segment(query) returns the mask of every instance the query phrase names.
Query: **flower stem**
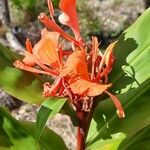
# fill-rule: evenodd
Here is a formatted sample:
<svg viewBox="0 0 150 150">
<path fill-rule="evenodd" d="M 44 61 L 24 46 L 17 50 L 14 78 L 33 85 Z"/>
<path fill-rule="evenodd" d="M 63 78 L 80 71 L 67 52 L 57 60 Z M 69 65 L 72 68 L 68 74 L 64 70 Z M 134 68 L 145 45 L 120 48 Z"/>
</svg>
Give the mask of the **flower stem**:
<svg viewBox="0 0 150 150">
<path fill-rule="evenodd" d="M 85 146 L 86 139 L 88 132 L 90 126 L 94 111 L 95 111 L 95 109 L 99 102 L 99 98 L 102 98 L 102 96 L 97 99 L 97 98 L 94 99 L 93 104 L 90 111 L 89 112 L 83 111 L 85 110 L 80 110 L 80 109 L 76 111 L 77 116 L 79 120 L 79 122 L 77 134 L 77 146 L 76 150 L 85 150 L 86 144 Z"/>
<path fill-rule="evenodd" d="M 77 111 L 77 115 L 79 119 L 79 124 L 77 134 L 77 146 L 76 150 L 85 150 L 85 146 L 86 132 L 87 132 L 86 129 L 86 125 L 85 121 L 87 114 L 85 111 Z"/>
<path fill-rule="evenodd" d="M 85 150 L 85 135 L 82 128 L 78 127 L 77 140 L 77 150 Z"/>
</svg>

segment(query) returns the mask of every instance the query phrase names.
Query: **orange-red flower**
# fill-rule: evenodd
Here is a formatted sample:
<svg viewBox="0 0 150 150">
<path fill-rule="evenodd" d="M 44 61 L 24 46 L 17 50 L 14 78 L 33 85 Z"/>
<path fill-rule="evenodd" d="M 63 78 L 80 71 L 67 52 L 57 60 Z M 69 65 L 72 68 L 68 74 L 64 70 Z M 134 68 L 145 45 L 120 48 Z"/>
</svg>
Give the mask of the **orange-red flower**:
<svg viewBox="0 0 150 150">
<path fill-rule="evenodd" d="M 48 0 L 48 5 L 50 13 L 50 19 L 42 12 L 39 17 L 40 21 L 48 28 L 43 29 L 41 33 L 41 38 L 39 42 L 32 48 L 31 42 L 27 39 L 26 44 L 26 49 L 25 56 L 22 62 L 18 60 L 14 61 L 14 65 L 18 68 L 35 73 L 44 74 L 49 76 L 53 78 L 54 82 L 51 86 L 49 82 L 44 84 L 44 90 L 43 94 L 45 97 L 52 96 L 68 96 L 73 104 L 77 107 L 80 103 L 82 107 L 86 112 L 90 107 L 85 109 L 85 104 L 93 101 L 93 97 L 100 95 L 104 93 L 108 94 L 113 101 L 117 109 L 119 117 L 125 117 L 124 112 L 120 102 L 117 97 L 111 94 L 108 90 L 112 85 L 108 81 L 108 74 L 112 71 L 114 61 L 113 50 L 116 42 L 109 45 L 104 54 L 101 53 L 98 48 L 99 44 L 96 37 L 92 37 L 92 41 L 90 46 L 87 46 L 81 37 L 80 32 L 76 10 L 76 0 L 60 0 L 60 8 L 62 12 L 59 18 L 60 22 L 64 24 L 69 26 L 72 30 L 75 37 L 71 36 L 62 30 L 56 23 L 53 17 L 54 12 L 51 0 Z M 63 46 L 63 42 L 59 40 L 60 35 L 67 40 L 72 44 L 72 50 L 64 50 Z M 53 30 L 53 32 L 48 30 Z"/>
</svg>

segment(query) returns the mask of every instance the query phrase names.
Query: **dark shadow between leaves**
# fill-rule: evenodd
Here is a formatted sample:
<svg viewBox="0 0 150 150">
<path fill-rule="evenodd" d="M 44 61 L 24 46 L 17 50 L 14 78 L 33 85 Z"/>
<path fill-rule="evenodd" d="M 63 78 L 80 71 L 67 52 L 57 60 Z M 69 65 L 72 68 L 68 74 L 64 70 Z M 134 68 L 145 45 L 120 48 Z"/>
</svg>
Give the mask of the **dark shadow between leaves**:
<svg viewBox="0 0 150 150">
<path fill-rule="evenodd" d="M 137 42 L 132 38 L 129 38 L 125 39 L 125 33 L 123 33 L 119 39 L 119 41 L 116 45 L 114 49 L 115 61 L 115 63 L 112 71 L 109 77 L 110 83 L 111 81 L 113 85 L 112 87 L 113 91 L 118 94 L 121 93 L 122 89 L 126 88 L 127 86 L 132 84 L 133 83 L 138 81 L 135 78 L 135 73 L 134 69 L 131 65 L 127 63 L 127 58 L 138 46 Z M 123 65 L 125 67 L 130 67 L 131 72 L 126 72 L 122 69 Z"/>
</svg>

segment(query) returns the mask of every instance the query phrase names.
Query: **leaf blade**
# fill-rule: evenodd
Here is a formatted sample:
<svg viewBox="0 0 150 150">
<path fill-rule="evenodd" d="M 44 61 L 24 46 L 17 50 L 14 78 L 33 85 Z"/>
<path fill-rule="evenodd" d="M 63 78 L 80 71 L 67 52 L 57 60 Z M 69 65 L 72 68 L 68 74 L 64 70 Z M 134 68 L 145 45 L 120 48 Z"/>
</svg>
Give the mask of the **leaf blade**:
<svg viewBox="0 0 150 150">
<path fill-rule="evenodd" d="M 60 148 L 60 146 L 62 150 L 67 150 L 67 148 L 63 141 L 61 137 L 59 136 L 53 131 L 47 128 L 45 128 L 43 133 L 40 139 L 39 138 L 39 142 L 36 142 L 34 135 L 35 135 L 35 124 L 30 122 L 23 122 L 15 120 L 4 108 L 0 107 L 0 121 L 2 121 L 0 125 L 0 133 L 5 132 L 5 134 L 8 136 L 5 136 L 7 143 L 4 143 L 7 145 L 2 145 L 0 141 L 0 149 L 7 149 L 18 150 L 23 149 L 21 150 L 29 149 L 36 150 L 44 148 L 44 150 L 56 150 Z M 0 134 L 0 139 L 2 135 L 3 134 Z M 10 144 L 8 144 L 8 141 L 10 141 Z"/>
<path fill-rule="evenodd" d="M 1 44 L 0 45 L 0 87 L 5 91 L 11 95 L 19 99 L 27 102 L 39 104 L 43 102 L 46 99 L 42 96 L 43 88 L 43 81 L 42 81 L 40 76 L 24 71 L 18 69 L 13 66 L 13 62 L 17 59 L 19 59 L 22 57 L 8 49 Z"/>
<path fill-rule="evenodd" d="M 150 18 L 150 9 L 148 9 L 134 24 L 125 31 L 123 33 L 120 37 L 116 46 L 114 50 L 116 61 L 114 68 L 110 76 L 110 80 L 113 84 L 112 91 L 118 93 L 119 98 L 121 101 L 125 110 L 126 116 L 123 120 L 118 119 L 116 114 L 114 114 L 115 110 L 108 100 L 101 102 L 99 108 L 95 111 L 99 112 L 99 118 L 95 116 L 93 123 L 93 127 L 91 127 L 89 135 L 91 134 L 91 138 L 90 135 L 87 140 L 89 145 L 94 144 L 98 139 L 99 141 L 104 138 L 107 139 L 113 134 L 118 132 L 122 132 L 126 135 L 126 139 L 121 142 L 121 145 L 125 141 L 139 132 L 148 125 L 150 124 L 150 118 L 148 114 L 150 113 L 149 109 L 150 105 L 148 99 L 150 96 L 149 92 L 150 90 L 150 78 L 149 69 L 150 63 L 149 59 L 150 49 L 150 35 L 149 30 L 150 22 L 148 21 Z M 103 140 L 103 144 L 107 144 Z M 109 125 L 111 127 L 108 130 Z M 136 124 L 135 126 L 134 121 Z"/>
<path fill-rule="evenodd" d="M 37 141 L 38 141 L 42 133 L 48 119 L 48 118 L 52 118 L 53 116 L 59 112 L 65 103 L 67 99 L 68 98 L 59 98 L 55 97 L 51 97 L 49 98 L 43 102 L 39 111 L 38 112 L 36 122 L 36 133 L 35 137 Z"/>
<path fill-rule="evenodd" d="M 150 45 L 150 38 L 149 28 L 150 24 L 148 20 L 150 19 L 150 9 L 147 9 L 137 20 L 133 25 L 123 32 L 123 33 L 118 40 L 118 41 L 114 49 L 114 53 L 116 58 L 116 61 L 112 72 L 110 76 L 110 80 L 113 84 L 112 90 L 120 93 L 124 93 L 131 89 L 132 88 L 136 88 L 146 80 L 150 77 L 150 75 L 148 71 L 149 69 L 150 61 L 149 63 Z"/>
</svg>

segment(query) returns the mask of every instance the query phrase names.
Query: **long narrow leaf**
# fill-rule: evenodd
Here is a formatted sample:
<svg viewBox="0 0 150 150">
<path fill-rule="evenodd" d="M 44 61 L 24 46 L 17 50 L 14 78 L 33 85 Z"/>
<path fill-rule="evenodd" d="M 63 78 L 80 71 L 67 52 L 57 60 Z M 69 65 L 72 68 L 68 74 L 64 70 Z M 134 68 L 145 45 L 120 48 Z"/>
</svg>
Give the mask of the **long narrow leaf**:
<svg viewBox="0 0 150 150">
<path fill-rule="evenodd" d="M 18 121 L 13 118 L 9 115 L 7 111 L 0 107 L 0 139 L 3 139 L 3 141 L 0 141 L 0 150 L 27 150 L 25 149 L 34 150 L 59 150 L 57 149 L 61 148 L 61 150 L 67 150 L 67 148 L 64 143 L 63 141 L 56 133 L 49 129 L 48 128 L 44 129 L 43 133 L 41 136 L 41 137 L 37 143 L 34 137 L 35 133 L 35 125 L 34 123 L 24 122 Z"/>
<path fill-rule="evenodd" d="M 13 66 L 13 62 L 20 57 L 19 55 L 14 53 L 10 50 L 6 48 L 2 45 L 0 43 L 0 88 L 1 88 L 8 93 L 13 96 L 19 99 L 27 102 L 40 104 L 41 103 L 45 100 L 43 96 L 42 98 L 43 84 L 43 82 L 40 77 L 41 76 L 37 76 L 34 74 L 24 71 L 18 69 Z"/>
<path fill-rule="evenodd" d="M 46 123 L 49 117 L 50 118 L 51 118 L 60 111 L 67 99 L 68 98 L 62 98 L 52 97 L 48 99 L 42 103 L 41 107 L 38 112 L 36 122 L 36 140 L 40 140 L 39 139 L 45 127 Z"/>
</svg>

